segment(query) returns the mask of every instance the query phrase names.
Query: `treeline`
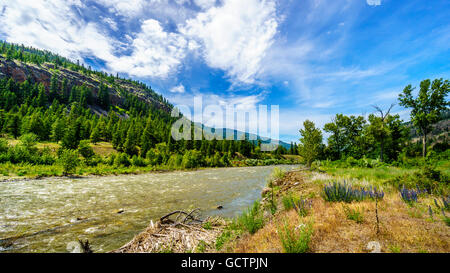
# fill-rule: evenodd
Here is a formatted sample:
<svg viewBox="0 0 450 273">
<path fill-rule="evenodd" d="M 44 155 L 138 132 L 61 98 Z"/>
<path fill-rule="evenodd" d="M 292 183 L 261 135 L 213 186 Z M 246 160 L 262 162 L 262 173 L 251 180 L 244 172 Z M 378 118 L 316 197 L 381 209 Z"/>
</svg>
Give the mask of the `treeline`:
<svg viewBox="0 0 450 273">
<path fill-rule="evenodd" d="M 177 155 L 185 155 L 185 163 L 181 164 L 188 167 L 211 166 L 228 166 L 232 158 L 238 153 L 244 157 L 264 158 L 259 147 L 248 141 L 212 140 L 188 140 L 174 141 L 170 134 L 171 126 L 174 120 L 169 114 L 161 110 L 152 108 L 138 100 L 134 100 L 130 97 L 119 111 L 109 105 L 107 98 L 107 88 L 102 85 L 97 97 L 92 95 L 92 90 L 85 86 L 74 86 L 69 93 L 64 91 L 64 82 L 60 85 L 51 83 L 48 93 L 42 83 L 33 85 L 26 81 L 18 83 L 11 78 L 0 79 L 0 133 L 16 138 L 25 137 L 25 143 L 31 143 L 38 141 L 52 141 L 61 144 L 61 149 L 78 150 L 80 141 L 87 140 L 93 143 L 104 141 L 112 142 L 113 148 L 131 158 L 135 156 L 148 160 L 148 164 L 153 165 L 168 164 L 173 161 L 181 162 L 183 158 Z M 29 160 L 33 156 L 25 156 L 22 161 L 11 148 L 10 160 L 3 156 L 2 161 L 54 164 L 54 160 L 41 161 Z M 110 109 L 107 116 L 95 114 L 89 106 L 95 102 L 106 109 Z M 106 95 L 102 97 L 102 88 Z M 31 147 L 24 143 L 25 147 Z"/>
<path fill-rule="evenodd" d="M 430 134 L 434 124 L 445 117 L 450 104 L 447 99 L 450 88 L 450 81 L 441 79 L 437 79 L 432 82 L 428 79 L 421 82 L 418 94 L 415 99 L 412 94 L 413 87 L 409 84 L 399 96 L 400 105 L 411 109 L 411 124 L 416 128 L 420 135 L 421 142 L 413 142 L 410 136 L 410 127 L 406 126 L 399 116 L 390 114 L 393 104 L 388 109 L 384 110 L 374 105 L 375 113 L 371 114 L 367 118 L 360 116 L 337 114 L 330 123 L 325 124 L 323 131 L 329 134 L 327 144 L 323 144 L 323 136 L 322 131 L 312 121 L 306 120 L 303 127 L 300 131 L 301 136 L 298 150 L 309 165 L 315 160 L 337 160 L 371 158 L 378 159 L 382 162 L 395 162 L 409 157 L 428 156 L 428 151 Z M 449 148 L 448 136 L 442 134 L 433 147 L 433 152 L 443 152 Z"/>
</svg>

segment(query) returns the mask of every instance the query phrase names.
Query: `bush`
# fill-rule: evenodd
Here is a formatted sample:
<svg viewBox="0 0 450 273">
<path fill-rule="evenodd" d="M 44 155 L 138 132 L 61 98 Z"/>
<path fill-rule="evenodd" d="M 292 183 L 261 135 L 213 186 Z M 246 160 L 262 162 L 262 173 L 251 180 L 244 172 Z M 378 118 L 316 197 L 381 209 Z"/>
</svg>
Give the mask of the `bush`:
<svg viewBox="0 0 450 273">
<path fill-rule="evenodd" d="M 147 166 L 147 164 L 143 158 L 139 156 L 134 155 L 131 160 L 131 164 L 134 166 L 139 167 L 143 167 Z"/>
<path fill-rule="evenodd" d="M 7 140 L 2 138 L 0 138 L 0 154 L 2 154 L 2 155 L 7 153 L 9 149 L 9 145 Z"/>
<path fill-rule="evenodd" d="M 89 140 L 82 140 L 79 145 L 78 150 L 81 156 L 88 160 L 92 158 L 95 154 L 93 149 L 90 145 L 90 144 Z"/>
<path fill-rule="evenodd" d="M 131 165 L 131 163 L 127 154 L 125 153 L 120 153 L 115 157 L 114 164 L 116 166 L 123 166 L 127 167 Z"/>
<path fill-rule="evenodd" d="M 424 165 L 421 170 L 416 172 L 412 174 L 407 174 L 393 178 L 388 182 L 395 187 L 400 189 L 404 187 L 408 189 L 419 188 L 419 191 L 425 191 L 430 194 L 434 194 L 441 195 L 448 193 L 449 179 L 446 175 L 435 169 L 429 165 Z"/>
<path fill-rule="evenodd" d="M 75 150 L 63 150 L 59 158 L 60 163 L 63 167 L 63 174 L 66 175 L 75 173 L 77 166 L 78 168 L 79 163 L 78 152 Z"/>
<path fill-rule="evenodd" d="M 336 181 L 328 185 L 325 185 L 323 189 L 323 196 L 325 201 L 334 202 L 341 202 L 341 201 L 349 203 L 353 201 L 361 201 L 368 198 L 374 199 L 376 198 L 381 199 L 385 196 L 383 191 L 378 191 L 377 187 L 372 187 L 367 190 L 364 188 L 353 188 L 352 186 L 348 185 L 345 179 L 343 183 L 341 183 Z"/>
<path fill-rule="evenodd" d="M 309 244 L 311 240 L 312 230 L 312 224 L 304 225 L 306 224 L 301 224 L 297 227 L 293 229 L 289 227 L 287 221 L 286 221 L 283 227 L 278 229 L 278 232 L 284 252 L 287 253 L 306 253 L 309 249 Z"/>
</svg>

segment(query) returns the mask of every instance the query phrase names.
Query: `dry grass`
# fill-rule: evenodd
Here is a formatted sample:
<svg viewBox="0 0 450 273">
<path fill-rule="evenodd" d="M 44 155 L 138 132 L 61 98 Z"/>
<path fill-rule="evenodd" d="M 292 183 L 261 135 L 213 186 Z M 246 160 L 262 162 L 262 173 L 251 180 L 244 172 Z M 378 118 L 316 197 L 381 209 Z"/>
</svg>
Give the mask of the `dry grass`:
<svg viewBox="0 0 450 273">
<path fill-rule="evenodd" d="M 106 157 L 112 154 L 117 152 L 113 147 L 111 143 L 107 142 L 99 142 L 95 144 L 92 144 L 91 142 L 91 146 L 96 154 L 102 156 Z M 37 148 L 41 150 L 45 148 L 48 148 L 53 152 L 51 153 L 56 154 L 57 150 L 62 146 L 58 143 L 54 142 L 38 142 L 36 145 Z M 8 141 L 9 145 L 15 146 L 16 145 L 20 142 L 18 139 L 13 139 L 9 138 Z"/>
<path fill-rule="evenodd" d="M 99 142 L 95 144 L 91 144 L 93 149 L 95 153 L 101 156 L 108 156 L 114 153 L 118 153 L 117 152 L 113 147 L 111 143 L 107 142 Z"/>
<path fill-rule="evenodd" d="M 368 242 L 375 241 L 380 243 L 382 252 L 450 252 L 450 229 L 437 214 L 433 221 L 427 212 L 428 204 L 432 203 L 431 197 L 421 199 L 419 204 L 413 207 L 409 206 L 402 201 L 398 193 L 393 191 L 385 196 L 384 200 L 380 201 L 378 205 L 378 214 L 380 221 L 380 233 L 377 235 L 375 208 L 375 201 L 367 201 L 345 204 L 348 208 L 361 210 L 364 218 L 361 224 L 347 218 L 343 204 L 326 202 L 319 196 L 322 188 L 319 183 L 311 181 L 307 176 L 299 172 L 293 172 L 287 174 L 281 186 L 280 195 L 288 190 L 300 196 L 314 196 L 312 213 L 308 216 L 303 218 L 298 216 L 294 210 L 278 212 L 264 227 L 252 236 L 244 235 L 239 241 L 234 243 L 232 252 L 283 252 L 277 230 L 286 218 L 291 225 L 313 222 L 313 234 L 310 246 L 311 252 L 344 252 L 348 253 L 361 252 L 370 252 L 366 249 Z"/>
</svg>

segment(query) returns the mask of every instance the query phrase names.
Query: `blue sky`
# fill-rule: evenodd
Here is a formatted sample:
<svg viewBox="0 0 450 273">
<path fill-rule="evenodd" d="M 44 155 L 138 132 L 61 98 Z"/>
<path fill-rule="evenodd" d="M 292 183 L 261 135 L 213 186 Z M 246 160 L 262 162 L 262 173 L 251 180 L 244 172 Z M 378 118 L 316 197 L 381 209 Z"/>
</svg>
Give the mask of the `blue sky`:
<svg viewBox="0 0 450 273">
<path fill-rule="evenodd" d="M 226 105 L 233 104 L 243 109 L 251 109 L 261 104 L 280 106 L 280 138 L 285 141 L 297 141 L 302 121 L 310 119 L 321 127 L 337 113 L 364 115 L 373 112 L 372 104 L 386 107 L 395 102 L 399 92 L 408 84 L 418 85 L 421 80 L 428 78 L 450 78 L 450 1 L 346 0 L 167 0 L 135 0 L 129 1 L 109 0 L 85 1 L 73 0 L 33 1 L 7 1 L 0 2 L 0 39 L 51 50 L 74 60 L 79 60 L 97 69 L 144 81 L 175 104 L 193 105 L 193 95 L 202 95 L 204 103 Z M 407 120 L 408 112 L 397 105 L 393 110 Z"/>
</svg>

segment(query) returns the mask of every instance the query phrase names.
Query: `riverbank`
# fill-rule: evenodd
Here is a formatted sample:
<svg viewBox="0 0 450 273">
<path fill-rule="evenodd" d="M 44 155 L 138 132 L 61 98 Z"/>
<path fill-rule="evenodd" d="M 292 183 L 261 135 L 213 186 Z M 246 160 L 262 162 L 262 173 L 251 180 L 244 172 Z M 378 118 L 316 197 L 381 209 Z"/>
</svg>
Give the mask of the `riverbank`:
<svg viewBox="0 0 450 273">
<path fill-rule="evenodd" d="M 448 211 L 439 195 L 420 193 L 417 200 L 405 202 L 397 188 L 391 184 L 391 180 L 376 179 L 366 177 L 358 178 L 351 177 L 351 172 L 346 173 L 346 184 L 355 189 L 364 187 L 367 191 L 377 184 L 376 192 L 384 194 L 376 198 L 366 198 L 349 202 L 341 201 L 332 201 L 324 199 L 324 187 L 335 181 L 343 183 L 342 176 L 335 176 L 321 172 L 304 171 L 289 172 L 274 180 L 272 186 L 264 190 L 262 201 L 253 212 L 247 211 L 247 224 L 251 229 L 244 230 L 231 225 L 218 238 L 216 243 L 217 251 L 241 253 L 268 252 L 311 252 L 315 253 L 332 252 L 360 253 L 375 252 L 441 252 L 450 253 L 450 232 Z"/>
<path fill-rule="evenodd" d="M 264 166 L 287 165 L 298 165 L 301 159 L 290 156 L 288 158 L 284 158 L 276 161 L 272 164 L 265 165 L 262 161 L 249 165 L 244 161 L 235 161 L 232 166 L 220 167 L 175 168 L 168 166 L 131 166 L 113 166 L 105 164 L 100 164 L 96 166 L 80 166 L 75 173 L 70 175 L 66 175 L 62 166 L 58 165 L 43 165 L 23 164 L 1 163 L 0 166 L 0 182 L 9 182 L 29 180 L 34 180 L 52 177 L 71 178 L 83 178 L 108 176 L 127 175 L 135 175 L 151 173 L 161 173 L 183 171 L 189 171 L 224 168 Z"/>
<path fill-rule="evenodd" d="M 366 176 L 357 178 L 364 170 L 336 170 L 332 173 L 312 171 L 304 168 L 287 172 L 275 169 L 261 195 L 261 201 L 256 201 L 253 206 L 244 211 L 240 216 L 227 220 L 222 219 L 222 225 L 207 236 L 208 240 L 197 240 L 188 246 L 174 234 L 185 234 L 185 227 L 173 230 L 173 235 L 165 237 L 164 244 L 152 245 L 154 237 L 161 231 L 152 225 L 117 252 L 216 252 L 243 253 L 292 252 L 296 253 L 311 252 L 315 253 L 342 252 L 346 253 L 389 252 L 395 253 L 400 252 L 450 252 L 450 230 L 448 216 L 448 209 L 438 195 L 422 193 L 416 202 L 406 202 L 393 184 L 395 180 L 384 175 L 385 169 L 372 169 Z M 324 196 L 324 187 L 338 181 L 343 184 L 344 175 L 346 184 L 353 189 L 364 189 L 369 197 L 351 201 L 327 200 Z M 193 232 L 200 237 L 207 231 L 201 226 Z M 404 174 L 402 170 L 393 170 L 393 173 Z M 376 194 L 376 198 L 370 198 L 370 194 Z"/>
</svg>

